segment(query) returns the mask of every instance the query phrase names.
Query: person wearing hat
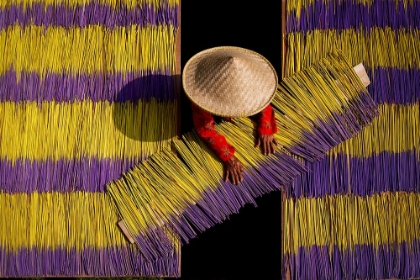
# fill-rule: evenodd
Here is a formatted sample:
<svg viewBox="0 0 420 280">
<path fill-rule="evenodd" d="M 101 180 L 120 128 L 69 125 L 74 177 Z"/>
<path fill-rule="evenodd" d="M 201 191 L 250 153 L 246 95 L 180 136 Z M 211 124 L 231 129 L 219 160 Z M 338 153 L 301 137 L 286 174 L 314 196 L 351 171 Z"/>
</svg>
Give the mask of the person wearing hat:
<svg viewBox="0 0 420 280">
<path fill-rule="evenodd" d="M 265 155 L 274 153 L 277 142 L 273 135 L 277 132 L 277 126 L 273 109 L 270 104 L 275 94 L 278 82 L 277 74 L 273 66 L 261 55 L 253 51 L 238 47 L 226 46 L 212 48 L 199 52 L 188 60 L 183 70 L 182 81 L 184 90 L 191 103 L 194 126 L 200 138 L 204 140 L 224 164 L 225 172 L 224 180 L 237 184 L 242 182 L 244 168 L 235 155 L 235 148 L 226 141 L 225 137 L 217 132 L 214 125 L 214 116 L 222 117 L 228 120 L 235 117 L 253 116 L 257 122 L 257 134 L 256 147 L 260 147 Z"/>
</svg>

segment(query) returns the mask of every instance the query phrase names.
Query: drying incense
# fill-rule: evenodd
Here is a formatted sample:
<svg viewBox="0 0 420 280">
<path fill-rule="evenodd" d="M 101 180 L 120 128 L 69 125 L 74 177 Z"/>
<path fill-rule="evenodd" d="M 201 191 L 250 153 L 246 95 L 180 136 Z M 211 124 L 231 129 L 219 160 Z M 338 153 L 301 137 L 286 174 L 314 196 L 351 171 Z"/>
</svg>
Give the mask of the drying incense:
<svg viewBox="0 0 420 280">
<path fill-rule="evenodd" d="M 166 228 L 173 229 L 183 241 L 187 242 L 199 233 L 224 220 L 248 203 L 256 205 L 255 198 L 272 191 L 289 188 L 293 179 L 307 171 L 298 157 L 303 157 L 309 160 L 316 161 L 329 149 L 354 135 L 371 122 L 378 113 L 376 106 L 356 73 L 340 53 L 332 53 L 314 65 L 281 82 L 272 101 L 279 130 L 274 136 L 282 148 L 274 154 L 265 157 L 258 149 L 253 148 L 255 124 L 248 118 L 238 118 L 231 122 L 223 122 L 216 127 L 237 150 L 236 155 L 245 167 L 244 181 L 238 186 L 222 180 L 223 172 L 222 164 L 202 140 L 198 136 L 195 131 L 183 135 L 181 139 L 173 141 L 172 149 L 165 149 L 137 165 L 120 178 L 108 184 L 107 191 L 112 198 L 128 233 L 146 257 L 153 259 L 166 254 L 170 241 L 165 235 Z"/>
<path fill-rule="evenodd" d="M 287 13 L 286 36 L 288 53 L 285 68 L 289 75 L 310 65 L 332 50 L 340 50 L 351 63 L 362 62 L 371 80 L 368 90 L 374 100 L 379 106 L 380 115 L 355 136 L 339 144 L 329 151 L 318 161 L 311 162 L 304 160 L 305 167 L 311 171 L 298 176 L 287 191 L 284 203 L 284 226 L 285 230 L 283 264 L 285 274 L 291 279 L 413 279 L 420 276 L 419 261 L 420 241 L 417 220 L 420 181 L 419 80 L 420 75 L 419 44 L 419 1 L 383 1 L 379 0 L 357 1 L 305 1 L 287 1 Z"/>
<path fill-rule="evenodd" d="M 119 217 L 105 190 L 106 184 L 117 179 L 136 164 L 160 150 L 170 147 L 172 138 L 178 135 L 179 62 L 176 58 L 180 48 L 176 38 L 179 27 L 179 0 L 0 0 L 0 116 L 2 120 L 0 126 L 0 277 L 11 278 L 80 277 L 175 277 L 180 275 L 180 243 L 173 233 L 168 254 L 152 261 L 145 258 L 137 247 L 129 243 L 117 224 Z"/>
</svg>

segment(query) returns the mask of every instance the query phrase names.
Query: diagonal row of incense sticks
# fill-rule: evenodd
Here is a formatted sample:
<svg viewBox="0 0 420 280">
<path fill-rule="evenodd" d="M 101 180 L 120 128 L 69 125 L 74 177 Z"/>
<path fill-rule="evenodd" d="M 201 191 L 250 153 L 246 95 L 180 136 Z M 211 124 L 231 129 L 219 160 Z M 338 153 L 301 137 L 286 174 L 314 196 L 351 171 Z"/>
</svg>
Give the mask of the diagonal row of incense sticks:
<svg viewBox="0 0 420 280">
<path fill-rule="evenodd" d="M 420 108 L 417 104 L 409 105 L 387 104 L 379 105 L 380 116 L 372 121 L 371 125 L 367 126 L 358 134 L 354 137 L 341 143 L 329 152 L 334 154 L 345 153 L 352 157 L 367 158 L 385 151 L 396 153 L 407 151 L 414 151 L 420 148 L 420 118 Z"/>
<path fill-rule="evenodd" d="M 350 193 L 363 196 L 389 191 L 419 191 L 420 183 L 420 127 L 419 123 L 420 117 L 420 109 L 418 105 L 383 104 L 379 106 L 380 116 L 374 119 L 372 123 L 355 136 L 333 147 L 320 161 L 313 163 L 306 162 L 306 166 L 311 172 L 306 173 L 301 176 L 297 177 L 288 193 L 288 197 L 321 197 L 325 195 L 345 194 Z"/>
<path fill-rule="evenodd" d="M 273 100 L 273 106 L 280 112 L 279 121 L 282 133 L 292 133 L 296 135 L 283 135 L 292 141 L 296 138 L 303 142 L 298 145 L 291 145 L 290 151 L 306 160 L 314 160 L 321 157 L 331 148 L 355 135 L 374 118 L 378 115 L 376 105 L 371 98 L 358 77 L 341 53 L 332 53 L 326 58 L 322 59 L 296 74 L 286 78 L 282 81 L 279 87 L 280 94 Z"/>
<path fill-rule="evenodd" d="M 248 203 L 255 203 L 255 198 L 265 193 L 289 187 L 292 179 L 306 171 L 297 156 L 313 161 L 317 160 L 329 149 L 358 132 L 378 114 L 376 106 L 353 69 L 340 53 L 332 53 L 315 65 L 282 82 L 277 93 L 273 104 L 280 132 L 275 135 L 282 149 L 274 155 L 264 157 L 257 148 L 252 148 L 254 144 L 254 124 L 247 117 L 217 125 L 217 128 L 237 150 L 236 155 L 243 163 L 246 169 L 244 181 L 239 187 L 223 181 L 223 165 L 193 131 L 184 135 L 181 139 L 173 141 L 173 151 L 165 149 L 137 165 L 118 179 L 108 184 L 107 191 L 112 197 L 121 218 L 125 221 L 128 231 L 146 257 L 152 259 L 165 254 L 170 243 L 161 230 L 166 226 L 175 230 L 185 242 L 211 226 L 222 221 Z M 155 242 L 157 235 L 160 242 Z"/>
</svg>

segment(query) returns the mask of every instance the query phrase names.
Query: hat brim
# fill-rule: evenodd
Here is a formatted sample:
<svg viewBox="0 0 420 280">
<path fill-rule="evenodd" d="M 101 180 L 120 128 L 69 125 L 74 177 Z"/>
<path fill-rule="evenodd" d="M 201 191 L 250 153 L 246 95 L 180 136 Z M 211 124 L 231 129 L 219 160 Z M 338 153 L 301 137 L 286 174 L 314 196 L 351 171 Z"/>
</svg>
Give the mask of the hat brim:
<svg viewBox="0 0 420 280">
<path fill-rule="evenodd" d="M 208 112 L 217 116 L 234 117 L 239 117 L 255 115 L 261 111 L 270 104 L 275 95 L 278 83 L 278 79 L 276 71 L 269 61 L 261 55 L 253 51 L 238 47 L 225 46 L 212 48 L 199 52 L 188 60 L 184 68 L 182 76 L 182 82 L 184 90 L 188 98 L 199 107 Z"/>
</svg>

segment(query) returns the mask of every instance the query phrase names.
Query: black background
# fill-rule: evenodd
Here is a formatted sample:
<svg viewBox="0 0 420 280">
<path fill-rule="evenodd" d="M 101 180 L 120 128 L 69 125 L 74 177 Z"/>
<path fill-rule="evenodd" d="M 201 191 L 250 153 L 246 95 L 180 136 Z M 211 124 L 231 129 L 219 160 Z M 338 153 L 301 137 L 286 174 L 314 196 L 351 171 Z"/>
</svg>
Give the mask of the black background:
<svg viewBox="0 0 420 280">
<path fill-rule="evenodd" d="M 247 279 L 260 280 L 281 279 L 281 195 L 280 190 L 257 198 L 258 208 L 248 204 L 238 214 L 234 214 L 221 224 L 215 226 L 200 234 L 188 244 L 182 246 L 181 263 L 181 280 L 200 280 L 215 279 L 220 280 Z M 253 2 L 233 0 L 214 0 L 205 2 L 197 0 L 181 0 L 181 65 L 182 69 L 189 58 L 198 52 L 208 48 L 219 46 L 236 46 L 250 49 L 263 55 L 271 62 L 281 78 L 281 40 L 282 36 L 281 25 L 281 1 L 259 1 Z M 181 133 L 189 131 L 193 128 L 188 100 L 182 91 L 181 106 Z"/>
</svg>

